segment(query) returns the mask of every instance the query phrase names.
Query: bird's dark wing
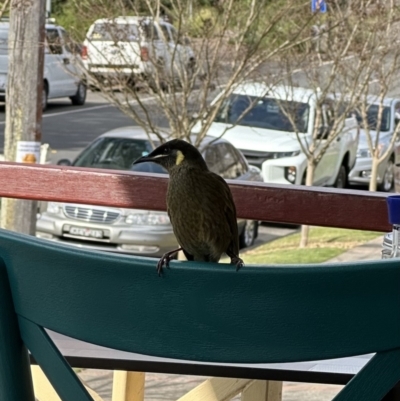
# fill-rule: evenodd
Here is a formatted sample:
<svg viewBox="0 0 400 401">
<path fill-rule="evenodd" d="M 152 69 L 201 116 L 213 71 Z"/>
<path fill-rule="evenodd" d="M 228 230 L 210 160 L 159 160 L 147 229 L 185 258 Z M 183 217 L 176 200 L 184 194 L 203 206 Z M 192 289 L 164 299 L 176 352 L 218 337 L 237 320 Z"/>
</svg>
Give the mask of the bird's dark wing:
<svg viewBox="0 0 400 401">
<path fill-rule="evenodd" d="M 233 199 L 232 194 L 228 185 L 224 179 L 217 174 L 213 174 L 222 184 L 223 192 L 222 196 L 224 197 L 225 201 L 225 208 L 224 212 L 230 229 L 231 235 L 231 241 L 228 246 L 227 252 L 228 256 L 234 255 L 237 256 L 239 255 L 239 241 L 237 219 L 236 212 L 236 208 Z"/>
<path fill-rule="evenodd" d="M 185 256 L 188 261 L 192 261 L 194 260 L 194 256 L 192 255 L 183 248 L 181 244 L 179 244 L 182 248 L 182 250 Z M 171 221 L 171 215 L 169 210 L 167 208 L 167 212 L 170 219 Z"/>
</svg>

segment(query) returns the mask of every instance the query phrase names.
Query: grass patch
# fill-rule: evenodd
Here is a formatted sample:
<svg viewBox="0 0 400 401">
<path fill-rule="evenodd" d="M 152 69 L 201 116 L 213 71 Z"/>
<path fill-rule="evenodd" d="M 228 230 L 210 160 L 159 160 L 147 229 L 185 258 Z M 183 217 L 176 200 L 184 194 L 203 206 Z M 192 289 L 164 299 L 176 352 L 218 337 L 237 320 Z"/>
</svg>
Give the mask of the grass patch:
<svg viewBox="0 0 400 401">
<path fill-rule="evenodd" d="M 283 238 L 278 239 L 250 250 L 241 254 L 242 258 L 246 264 L 289 264 L 294 263 L 298 264 L 317 263 L 324 262 L 356 246 L 360 245 L 383 234 L 377 232 L 353 230 L 333 228 L 315 227 L 310 227 L 309 243 L 307 248 L 299 249 L 300 233 L 293 234 Z"/>
</svg>

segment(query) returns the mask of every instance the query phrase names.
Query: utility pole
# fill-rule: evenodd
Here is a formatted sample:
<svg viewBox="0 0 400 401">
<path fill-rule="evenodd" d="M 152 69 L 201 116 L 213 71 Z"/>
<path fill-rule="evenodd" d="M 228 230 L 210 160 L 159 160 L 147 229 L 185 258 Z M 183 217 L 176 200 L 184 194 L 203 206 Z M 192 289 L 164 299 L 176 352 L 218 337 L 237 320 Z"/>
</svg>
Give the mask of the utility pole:
<svg viewBox="0 0 400 401">
<path fill-rule="evenodd" d="M 39 163 L 40 152 L 42 112 L 43 71 L 44 67 L 45 19 L 45 10 L 46 0 L 11 0 L 10 11 L 10 20 L 8 44 L 9 54 L 6 96 L 6 114 L 4 156 L 5 160 L 29 163 Z M 36 224 L 37 202 L 25 200 L 9 199 L 3 198 L 1 208 L 1 226 L 6 229 L 34 235 Z"/>
</svg>

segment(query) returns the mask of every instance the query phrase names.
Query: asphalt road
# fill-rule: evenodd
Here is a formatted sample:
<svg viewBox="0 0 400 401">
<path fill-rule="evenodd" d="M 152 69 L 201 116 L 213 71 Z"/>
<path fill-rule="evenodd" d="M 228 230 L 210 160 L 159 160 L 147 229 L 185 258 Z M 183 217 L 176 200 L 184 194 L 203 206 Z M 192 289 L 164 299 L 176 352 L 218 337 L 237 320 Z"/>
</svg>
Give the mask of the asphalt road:
<svg viewBox="0 0 400 401">
<path fill-rule="evenodd" d="M 89 92 L 87 102 L 84 106 L 72 106 L 69 99 L 58 99 L 50 101 L 48 108 L 43 115 L 42 134 L 42 143 L 48 143 L 53 151 L 69 154 L 71 152 L 75 153 L 84 147 L 99 135 L 109 130 L 123 126 L 135 124 L 134 121 L 126 116 L 116 108 L 111 105 L 98 94 Z M 5 108 L 4 104 L 0 104 L 0 153 L 3 152 L 5 120 Z"/>
</svg>

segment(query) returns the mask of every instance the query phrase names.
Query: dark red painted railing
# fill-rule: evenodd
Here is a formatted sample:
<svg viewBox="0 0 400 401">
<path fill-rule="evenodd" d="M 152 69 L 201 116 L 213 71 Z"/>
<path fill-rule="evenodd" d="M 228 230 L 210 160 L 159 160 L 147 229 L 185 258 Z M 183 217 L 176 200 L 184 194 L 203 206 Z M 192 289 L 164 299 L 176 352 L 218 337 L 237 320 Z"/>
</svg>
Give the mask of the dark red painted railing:
<svg viewBox="0 0 400 401">
<path fill-rule="evenodd" d="M 102 170 L 43 165 L 31 165 L 2 162 L 0 166 L 0 197 L 5 197 L 38 200 L 55 201 L 141 209 L 166 210 L 165 198 L 168 178 L 161 176 L 111 170 Z M 341 190 L 324 188 L 229 181 L 237 207 L 238 217 L 273 222 L 349 228 L 387 232 L 392 230 L 387 221 L 386 194 L 354 190 Z"/>
</svg>

